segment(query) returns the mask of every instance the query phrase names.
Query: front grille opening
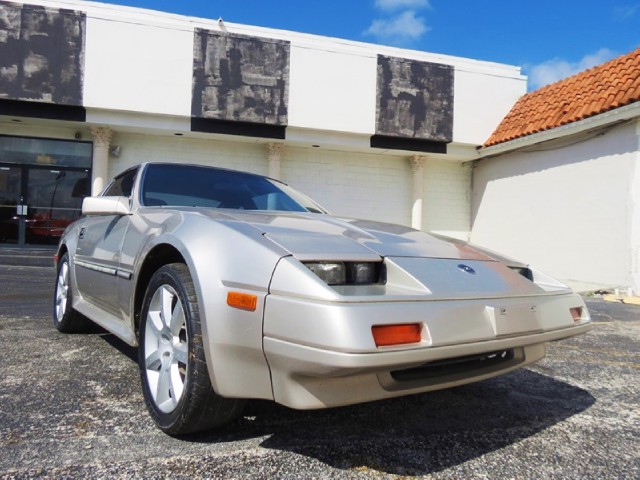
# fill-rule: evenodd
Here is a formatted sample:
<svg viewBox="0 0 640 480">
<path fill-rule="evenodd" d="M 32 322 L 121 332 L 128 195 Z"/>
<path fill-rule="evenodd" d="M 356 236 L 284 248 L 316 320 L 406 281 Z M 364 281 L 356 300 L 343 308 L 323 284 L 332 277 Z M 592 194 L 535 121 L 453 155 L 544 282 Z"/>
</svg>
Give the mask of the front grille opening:
<svg viewBox="0 0 640 480">
<path fill-rule="evenodd" d="M 515 356 L 514 349 L 505 350 L 453 358 L 436 361 L 427 363 L 418 367 L 390 372 L 392 378 L 398 382 L 406 382 L 424 380 L 454 375 L 462 373 L 467 374 L 474 371 L 484 369 L 512 361 Z"/>
</svg>

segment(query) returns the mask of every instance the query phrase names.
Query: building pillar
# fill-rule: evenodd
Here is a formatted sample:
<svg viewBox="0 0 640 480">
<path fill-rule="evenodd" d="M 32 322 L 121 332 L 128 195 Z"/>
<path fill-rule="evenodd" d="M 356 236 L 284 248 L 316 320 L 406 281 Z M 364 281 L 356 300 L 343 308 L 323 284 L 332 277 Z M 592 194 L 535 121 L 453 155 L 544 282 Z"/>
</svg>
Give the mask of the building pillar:
<svg viewBox="0 0 640 480">
<path fill-rule="evenodd" d="M 91 127 L 91 131 L 93 138 L 93 166 L 91 195 L 97 195 L 103 190 L 107 183 L 108 175 L 109 148 L 113 132 L 110 128 L 102 127 Z"/>
<path fill-rule="evenodd" d="M 413 173 L 413 193 L 412 216 L 411 226 L 418 230 L 422 230 L 423 218 L 423 207 L 424 185 L 424 164 L 427 158 L 423 156 L 413 155 L 409 160 Z"/>
<path fill-rule="evenodd" d="M 268 176 L 273 179 L 280 180 L 280 173 L 281 159 L 282 153 L 284 149 L 284 144 L 280 143 L 267 143 L 267 151 L 269 163 L 269 171 Z"/>
</svg>

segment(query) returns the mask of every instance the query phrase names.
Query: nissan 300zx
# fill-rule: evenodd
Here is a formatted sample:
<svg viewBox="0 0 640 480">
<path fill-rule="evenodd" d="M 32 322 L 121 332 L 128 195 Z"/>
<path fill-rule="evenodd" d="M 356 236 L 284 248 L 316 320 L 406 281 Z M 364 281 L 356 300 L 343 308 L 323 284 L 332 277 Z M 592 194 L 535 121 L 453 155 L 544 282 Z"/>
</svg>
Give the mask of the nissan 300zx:
<svg viewBox="0 0 640 480">
<path fill-rule="evenodd" d="M 333 217 L 311 200 L 281 182 L 253 174 L 196 165 L 149 162 L 129 169 L 116 177 L 100 196 L 84 198 L 83 217 L 65 229 L 56 254 L 57 274 L 54 301 L 54 326 L 62 332 L 80 332 L 95 322 L 138 349 L 142 390 L 147 408 L 160 429 L 174 436 L 223 426 L 240 416 L 246 399 L 268 399 L 296 409 L 311 409 L 340 406 L 445 388 L 490 378 L 543 359 L 546 342 L 567 338 L 590 330 L 590 316 L 581 298 L 563 284 L 529 266 L 455 240 L 439 238 L 404 226 Z"/>
</svg>

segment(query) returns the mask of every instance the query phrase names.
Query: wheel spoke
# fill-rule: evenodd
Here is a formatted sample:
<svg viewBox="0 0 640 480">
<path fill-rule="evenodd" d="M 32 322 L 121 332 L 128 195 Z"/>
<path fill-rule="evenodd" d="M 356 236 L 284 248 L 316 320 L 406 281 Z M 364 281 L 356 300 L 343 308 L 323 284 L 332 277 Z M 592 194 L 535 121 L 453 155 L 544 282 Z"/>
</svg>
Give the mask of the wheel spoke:
<svg viewBox="0 0 640 480">
<path fill-rule="evenodd" d="M 68 265 L 65 261 L 65 263 L 63 263 L 60 269 L 59 277 L 59 281 L 64 284 L 66 285 L 67 281 L 68 271 Z"/>
<path fill-rule="evenodd" d="M 173 355 L 175 360 L 180 363 L 187 365 L 188 357 L 188 347 L 187 343 L 180 343 L 174 345 L 173 350 Z"/>
<path fill-rule="evenodd" d="M 174 295 L 171 291 L 164 287 L 162 287 L 161 298 L 162 303 L 161 308 L 161 316 L 163 327 L 170 327 L 172 319 L 172 312 Z"/>
<path fill-rule="evenodd" d="M 185 319 L 183 307 L 182 302 L 178 301 L 176 304 L 174 309 L 172 313 L 170 326 L 171 332 L 173 336 L 178 336 L 181 330 L 185 324 Z"/>
<path fill-rule="evenodd" d="M 170 371 L 170 390 L 172 398 L 174 403 L 174 407 L 176 406 L 182 395 L 184 387 L 183 379 L 181 377 L 177 363 L 171 366 Z"/>
<path fill-rule="evenodd" d="M 64 315 L 66 309 L 66 305 L 65 302 L 58 302 L 56 308 L 56 317 L 58 321 L 62 320 L 62 318 Z"/>
<path fill-rule="evenodd" d="M 171 401 L 169 394 L 170 384 L 170 378 L 169 371 L 165 369 L 161 369 L 159 375 L 155 399 L 158 406 L 161 410 L 166 411 L 167 407 L 166 402 Z"/>
<path fill-rule="evenodd" d="M 147 318 L 147 327 L 156 339 L 159 340 L 162 334 L 161 329 L 162 331 L 162 321 L 161 316 L 159 311 L 149 311 Z"/>
<path fill-rule="evenodd" d="M 147 370 L 150 370 L 158 372 L 162 365 L 161 356 L 158 349 L 150 354 L 145 358 L 145 363 Z"/>
<path fill-rule="evenodd" d="M 58 285 L 58 287 L 56 291 L 56 304 L 60 307 L 63 302 L 64 299 L 65 301 L 66 296 L 62 286 Z"/>
</svg>

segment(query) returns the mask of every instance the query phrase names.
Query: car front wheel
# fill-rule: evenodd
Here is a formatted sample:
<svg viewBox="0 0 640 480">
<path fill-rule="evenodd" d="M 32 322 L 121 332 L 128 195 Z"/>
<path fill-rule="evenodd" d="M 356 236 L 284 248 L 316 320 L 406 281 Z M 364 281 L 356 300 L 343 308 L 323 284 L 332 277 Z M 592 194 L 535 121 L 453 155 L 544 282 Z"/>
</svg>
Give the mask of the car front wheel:
<svg viewBox="0 0 640 480">
<path fill-rule="evenodd" d="M 194 285 L 186 265 L 178 263 L 164 266 L 153 275 L 146 292 L 141 313 L 139 359 L 143 394 L 149 412 L 160 429 L 171 435 L 187 434 L 219 427 L 232 421 L 240 415 L 244 404 L 243 400 L 225 398 L 218 395 L 212 389 L 205 359 L 200 318 Z"/>
</svg>

